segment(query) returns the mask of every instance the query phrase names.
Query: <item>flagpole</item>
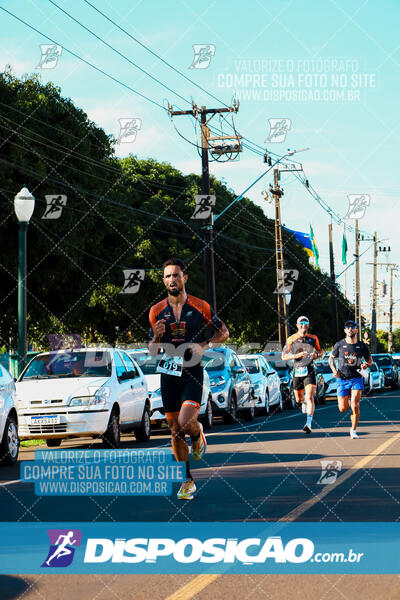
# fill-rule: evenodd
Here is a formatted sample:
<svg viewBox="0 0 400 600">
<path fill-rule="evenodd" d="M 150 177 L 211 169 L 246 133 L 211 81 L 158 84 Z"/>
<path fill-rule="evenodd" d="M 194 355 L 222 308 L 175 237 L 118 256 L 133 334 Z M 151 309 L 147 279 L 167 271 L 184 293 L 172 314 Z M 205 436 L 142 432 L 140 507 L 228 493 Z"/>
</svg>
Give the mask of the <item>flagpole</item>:
<svg viewBox="0 0 400 600">
<path fill-rule="evenodd" d="M 344 222 L 343 224 L 343 228 L 342 247 L 342 265 L 346 265 L 347 263 L 347 252 L 348 248 L 347 245 L 346 230 L 346 226 Z M 344 274 L 344 294 L 347 300 L 347 272 L 345 269 Z"/>
<path fill-rule="evenodd" d="M 337 296 L 336 279 L 334 267 L 334 259 L 333 242 L 332 229 L 332 222 L 328 225 L 329 239 L 329 246 L 330 268 L 330 284 L 331 300 L 332 322 L 332 333 L 333 339 L 338 339 L 339 336 L 338 321 Z"/>
</svg>

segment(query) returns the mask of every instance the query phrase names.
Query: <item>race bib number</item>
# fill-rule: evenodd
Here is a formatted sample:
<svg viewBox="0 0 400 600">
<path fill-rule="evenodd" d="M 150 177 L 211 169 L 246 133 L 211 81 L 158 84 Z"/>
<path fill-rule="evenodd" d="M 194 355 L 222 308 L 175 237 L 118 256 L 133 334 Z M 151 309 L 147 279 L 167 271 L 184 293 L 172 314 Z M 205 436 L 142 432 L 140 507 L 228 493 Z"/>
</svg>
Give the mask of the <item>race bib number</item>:
<svg viewBox="0 0 400 600">
<path fill-rule="evenodd" d="M 296 367 L 295 370 L 295 377 L 304 377 L 308 374 L 308 370 L 307 366 L 303 366 L 299 367 Z"/>
<path fill-rule="evenodd" d="M 166 354 L 159 362 L 156 371 L 158 372 L 180 377 L 182 375 L 183 361 L 183 357 L 179 357 L 175 356 L 171 357 Z"/>
</svg>

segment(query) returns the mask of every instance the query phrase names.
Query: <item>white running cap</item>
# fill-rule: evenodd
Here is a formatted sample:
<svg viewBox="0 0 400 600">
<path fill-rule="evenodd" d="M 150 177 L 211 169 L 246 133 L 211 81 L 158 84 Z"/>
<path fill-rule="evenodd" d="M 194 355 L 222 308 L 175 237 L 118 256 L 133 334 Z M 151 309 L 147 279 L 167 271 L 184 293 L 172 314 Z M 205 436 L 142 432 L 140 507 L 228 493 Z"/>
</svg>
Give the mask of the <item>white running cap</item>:
<svg viewBox="0 0 400 600">
<path fill-rule="evenodd" d="M 297 324 L 304 323 L 309 325 L 310 324 L 309 319 L 305 316 L 300 316 L 297 320 Z"/>
</svg>

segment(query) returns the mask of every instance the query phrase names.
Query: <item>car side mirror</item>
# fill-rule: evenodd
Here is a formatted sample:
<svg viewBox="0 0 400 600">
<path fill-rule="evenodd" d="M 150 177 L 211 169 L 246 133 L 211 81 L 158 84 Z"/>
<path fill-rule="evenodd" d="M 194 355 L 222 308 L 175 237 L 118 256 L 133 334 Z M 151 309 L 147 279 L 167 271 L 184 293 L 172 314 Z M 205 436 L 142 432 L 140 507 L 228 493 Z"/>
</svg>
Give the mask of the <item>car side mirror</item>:
<svg viewBox="0 0 400 600">
<path fill-rule="evenodd" d="M 236 375 L 237 374 L 243 374 L 245 371 L 246 370 L 242 367 L 238 366 L 234 366 L 232 369 L 232 373 Z"/>
<path fill-rule="evenodd" d="M 135 375 L 134 371 L 130 370 L 132 371 L 127 371 L 123 372 L 119 378 L 118 378 L 120 382 L 132 379 L 136 376 Z"/>
</svg>

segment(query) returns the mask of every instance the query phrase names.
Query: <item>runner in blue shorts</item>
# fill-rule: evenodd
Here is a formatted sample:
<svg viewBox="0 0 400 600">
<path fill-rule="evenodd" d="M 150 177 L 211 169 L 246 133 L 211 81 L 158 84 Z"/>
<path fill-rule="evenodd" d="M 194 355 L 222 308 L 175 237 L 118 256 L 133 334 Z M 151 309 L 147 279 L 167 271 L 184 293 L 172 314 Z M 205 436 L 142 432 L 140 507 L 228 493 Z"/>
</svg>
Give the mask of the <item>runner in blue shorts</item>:
<svg viewBox="0 0 400 600">
<path fill-rule="evenodd" d="M 358 327 L 354 320 L 350 320 L 345 323 L 344 329 L 346 336 L 344 339 L 336 343 L 329 357 L 329 364 L 334 375 L 337 380 L 337 392 L 339 409 L 342 413 L 348 410 L 350 400 L 351 412 L 351 420 L 350 437 L 354 439 L 358 438 L 356 430 L 360 415 L 360 410 L 359 405 L 364 387 L 363 380 L 360 369 L 365 369 L 373 363 L 367 344 L 361 341 L 357 341 Z M 338 358 L 338 365 L 336 368 L 335 359 Z"/>
</svg>

